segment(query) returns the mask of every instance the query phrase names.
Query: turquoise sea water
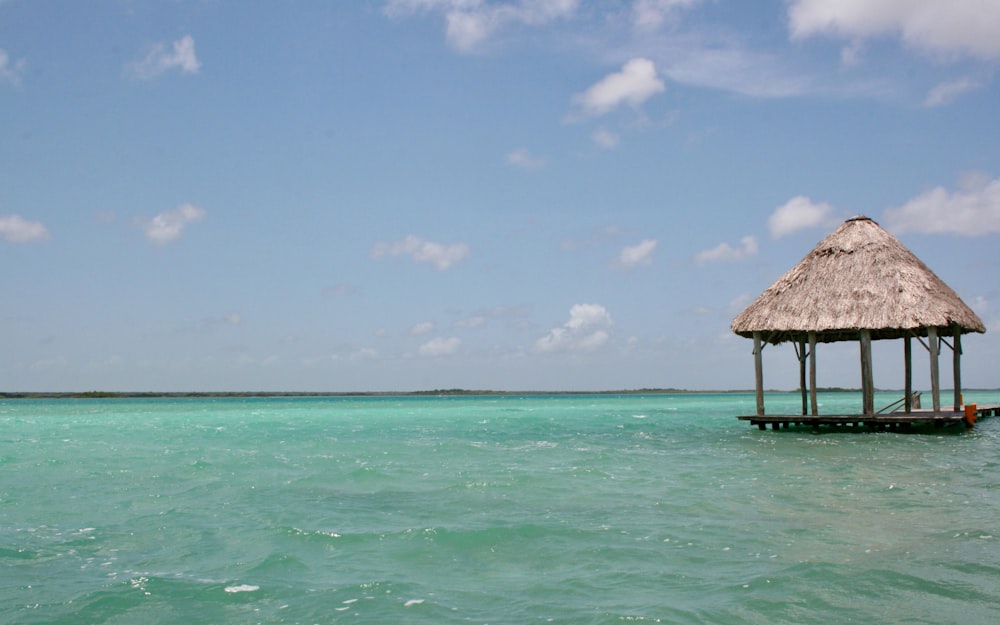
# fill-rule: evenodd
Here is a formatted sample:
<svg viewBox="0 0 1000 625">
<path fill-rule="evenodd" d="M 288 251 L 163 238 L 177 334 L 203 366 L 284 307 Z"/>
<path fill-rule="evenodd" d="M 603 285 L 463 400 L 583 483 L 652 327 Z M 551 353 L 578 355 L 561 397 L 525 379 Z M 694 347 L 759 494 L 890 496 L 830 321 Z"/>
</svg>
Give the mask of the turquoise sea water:
<svg viewBox="0 0 1000 625">
<path fill-rule="evenodd" d="M 281 623 L 691 623 L 1000 623 L 1000 417 L 981 421 L 973 431 L 947 430 L 922 434 L 758 430 L 733 416 L 753 412 L 753 395 L 558 396 L 54 400 L 0 400 L 0 624 Z M 859 396 L 821 395 L 823 412 L 857 411 Z M 768 396 L 769 412 L 795 412 L 797 396 Z M 967 402 L 1000 403 L 1000 393 L 966 393 Z"/>
</svg>

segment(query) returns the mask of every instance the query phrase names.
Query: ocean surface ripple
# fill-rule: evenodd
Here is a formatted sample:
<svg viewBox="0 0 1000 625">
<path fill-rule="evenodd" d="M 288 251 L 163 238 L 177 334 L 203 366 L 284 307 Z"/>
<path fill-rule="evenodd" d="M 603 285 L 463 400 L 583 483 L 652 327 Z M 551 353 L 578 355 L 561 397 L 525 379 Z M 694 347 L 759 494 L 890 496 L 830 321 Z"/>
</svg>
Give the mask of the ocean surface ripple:
<svg viewBox="0 0 1000 625">
<path fill-rule="evenodd" d="M 945 430 L 913 434 L 794 430 L 761 432 L 733 417 L 753 410 L 754 396 L 741 394 L 519 396 L 0 400 L 0 624 L 198 623 L 550 623 L 573 624 L 648 623 L 719 624 L 939 623 L 990 624 L 1000 621 L 1000 419 L 986 419 L 971 431 Z M 821 394 L 825 409 L 854 405 L 858 397 Z M 1000 393 L 967 393 L 967 402 L 1000 403 Z M 798 397 L 776 395 L 767 402 L 793 410 Z"/>
</svg>

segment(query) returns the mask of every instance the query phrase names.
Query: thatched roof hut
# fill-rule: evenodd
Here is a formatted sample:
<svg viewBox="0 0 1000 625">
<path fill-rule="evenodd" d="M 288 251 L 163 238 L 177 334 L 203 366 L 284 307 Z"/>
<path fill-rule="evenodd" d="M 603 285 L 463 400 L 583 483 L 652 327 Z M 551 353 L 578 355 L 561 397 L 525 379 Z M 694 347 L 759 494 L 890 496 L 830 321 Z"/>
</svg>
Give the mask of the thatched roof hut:
<svg viewBox="0 0 1000 625">
<path fill-rule="evenodd" d="M 871 381 L 870 340 L 906 339 L 907 398 L 910 394 L 909 338 L 926 336 L 932 357 L 932 385 L 935 396 L 935 410 L 939 409 L 936 373 L 940 336 L 954 336 L 956 376 L 956 411 L 960 392 L 958 361 L 961 334 L 986 331 L 983 322 L 946 284 L 897 239 L 868 217 L 856 217 L 848 220 L 819 244 L 733 320 L 731 327 L 736 334 L 755 339 L 755 351 L 758 361 L 758 383 L 761 378 L 759 369 L 760 343 L 796 342 L 804 373 L 807 341 L 812 359 L 813 409 L 815 415 L 815 343 L 859 340 L 862 344 L 863 390 L 865 394 L 865 414 L 870 413 L 873 389 Z M 758 397 L 758 412 L 763 413 L 762 399 Z"/>
</svg>

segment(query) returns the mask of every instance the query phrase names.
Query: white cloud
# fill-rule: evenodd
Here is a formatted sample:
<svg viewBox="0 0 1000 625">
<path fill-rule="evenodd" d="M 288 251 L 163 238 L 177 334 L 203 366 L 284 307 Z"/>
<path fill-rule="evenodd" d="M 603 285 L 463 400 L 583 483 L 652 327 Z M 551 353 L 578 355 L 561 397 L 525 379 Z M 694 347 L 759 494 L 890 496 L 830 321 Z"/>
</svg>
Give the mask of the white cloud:
<svg viewBox="0 0 1000 625">
<path fill-rule="evenodd" d="M 573 102 L 578 108 L 579 115 L 586 117 L 594 117 L 606 114 L 624 103 L 637 107 L 654 95 L 665 90 L 664 82 L 658 77 L 654 62 L 645 58 L 635 58 L 625 63 L 620 72 L 611 73 L 590 87 L 584 93 L 573 96 Z"/>
<path fill-rule="evenodd" d="M 951 103 L 964 93 L 978 88 L 982 86 L 980 82 L 967 77 L 958 79 L 942 83 L 936 86 L 929 91 L 924 102 L 925 106 L 934 107 L 945 105 Z"/>
<path fill-rule="evenodd" d="M 814 203 L 806 196 L 796 196 L 775 210 L 768 219 L 768 226 L 773 238 L 779 238 L 797 231 L 822 225 L 827 219 L 832 209 L 828 203 Z"/>
<path fill-rule="evenodd" d="M 351 353 L 350 358 L 352 360 L 370 360 L 378 358 L 378 351 L 373 348 L 367 347 L 362 347 Z"/>
<path fill-rule="evenodd" d="M 162 43 L 155 44 L 143 59 L 133 62 L 127 66 L 128 73 L 137 78 L 145 80 L 151 80 L 172 69 L 177 69 L 183 74 L 197 74 L 201 65 L 196 56 L 194 41 L 192 36 L 188 35 L 172 43 L 169 49 Z"/>
<path fill-rule="evenodd" d="M 698 253 L 695 260 L 700 265 L 710 262 L 725 261 L 738 261 L 752 256 L 756 254 L 758 250 L 758 244 L 756 238 L 752 236 L 747 236 L 741 239 L 741 247 L 735 248 L 724 242 L 713 248 Z"/>
<path fill-rule="evenodd" d="M 402 240 L 395 242 L 378 242 L 371 251 L 372 258 L 393 257 L 402 255 L 409 256 L 413 261 L 431 263 L 439 270 L 447 270 L 467 257 L 470 252 L 469 247 L 463 243 L 447 245 L 429 241 L 413 235 L 409 235 Z"/>
<path fill-rule="evenodd" d="M 434 323 L 427 321 L 429 322 L 421 322 L 416 324 L 412 327 L 409 332 L 411 336 L 417 336 L 425 334 L 432 331 L 434 328 Z"/>
<path fill-rule="evenodd" d="M 671 18 L 678 9 L 698 4 L 702 0 L 636 0 L 632 7 L 634 25 L 639 29 L 649 30 L 658 28 Z"/>
<path fill-rule="evenodd" d="M 143 223 L 142 227 L 146 236 L 151 242 L 161 245 L 175 241 L 181 237 L 186 227 L 203 219 L 206 214 L 204 210 L 191 204 L 187 203 L 159 214 Z"/>
<path fill-rule="evenodd" d="M 506 158 L 507 163 L 514 166 L 526 169 L 541 169 L 546 163 L 544 159 L 533 155 L 526 149 L 521 148 L 513 151 L 508 154 Z"/>
<path fill-rule="evenodd" d="M 864 46 L 862 40 L 855 40 L 841 49 L 841 64 L 845 67 L 853 67 L 859 65 L 863 62 L 863 54 Z"/>
<path fill-rule="evenodd" d="M 476 315 L 455 321 L 454 325 L 455 327 L 468 329 L 482 327 L 487 323 L 486 317 L 481 315 Z"/>
<path fill-rule="evenodd" d="M 638 37 L 625 47 L 654 61 L 662 74 L 675 81 L 758 97 L 785 97 L 815 92 L 815 86 L 810 79 L 795 75 L 790 69 L 787 55 L 755 52 L 747 49 L 733 35 L 722 35 L 716 30 L 671 28 L 665 35 L 660 27 L 678 24 L 682 10 L 701 4 L 705 0 L 637 0 L 624 15 L 618 3 L 596 3 L 578 11 L 581 3 L 576 0 L 525 0 L 491 3 L 484 0 L 387 0 L 383 11 L 389 18 L 401 18 L 420 13 L 436 13 L 444 16 L 451 45 L 463 52 L 472 52 L 481 47 L 499 32 L 516 24 L 543 27 L 562 19 L 579 18 L 580 23 L 591 18 L 608 31 L 608 37 L 612 37 L 613 24 L 620 23 L 623 15 L 635 29 Z M 579 46 L 582 41 L 593 43 L 593 39 L 574 36 L 570 41 L 554 38 L 560 48 Z M 603 37 L 598 46 L 609 46 L 616 58 L 623 49 Z M 571 122 L 587 115 L 585 109 L 568 115 Z"/>
<path fill-rule="evenodd" d="M 197 325 L 198 329 L 214 331 L 216 329 L 229 326 L 232 327 L 240 326 L 243 322 L 242 316 L 238 313 L 230 313 L 226 315 L 218 317 L 212 317 L 201 320 Z"/>
<path fill-rule="evenodd" d="M 466 317 L 455 320 L 451 325 L 455 329 L 471 329 L 482 328 L 495 321 L 499 322 L 510 328 L 524 328 L 529 326 L 527 319 L 528 310 L 522 307 L 496 306 L 490 309 L 486 309 L 475 312 Z"/>
<path fill-rule="evenodd" d="M 473 50 L 491 36 L 495 31 L 501 27 L 501 15 L 496 12 L 481 12 L 451 11 L 446 16 L 446 35 L 449 42 L 458 50 L 468 52 Z"/>
<path fill-rule="evenodd" d="M 616 133 L 604 128 L 599 128 L 593 132 L 592 137 L 593 141 L 599 146 L 605 149 L 612 149 L 618 146 L 620 142 L 620 136 Z"/>
<path fill-rule="evenodd" d="M 19 86 L 26 67 L 26 62 L 23 58 L 16 61 L 12 61 L 7 53 L 4 49 L 0 49 L 0 81 L 5 81 L 15 86 Z"/>
<path fill-rule="evenodd" d="M 570 319 L 564 325 L 554 328 L 535 342 L 535 350 L 542 352 L 571 351 L 588 351 L 596 349 L 605 344 L 610 337 L 609 331 L 613 323 L 610 315 L 603 306 L 595 304 L 577 304 L 570 309 Z"/>
<path fill-rule="evenodd" d="M 733 92 L 753 97 L 770 98 L 792 97 L 815 92 L 819 89 L 813 79 L 797 73 L 791 69 L 787 59 L 777 54 L 746 49 L 738 40 L 728 39 L 719 42 L 698 33 L 688 34 L 679 33 L 661 44 L 661 48 L 654 56 L 660 64 L 665 75 L 675 82 Z"/>
<path fill-rule="evenodd" d="M 618 257 L 618 262 L 622 267 L 631 268 L 641 265 L 647 265 L 651 264 L 653 254 L 658 244 L 655 239 L 646 239 L 638 244 L 624 247 Z"/>
<path fill-rule="evenodd" d="M 420 355 L 428 357 L 437 357 L 451 355 L 457 352 L 461 344 L 461 340 L 456 337 L 443 338 L 439 337 L 430 340 L 420 346 L 419 351 Z"/>
<path fill-rule="evenodd" d="M 16 214 L 9 214 L 11 215 L 0 216 L 0 235 L 9 242 L 16 243 L 21 243 L 43 240 L 49 238 L 49 233 L 45 225 L 37 221 L 29 221 Z"/>
<path fill-rule="evenodd" d="M 384 13 L 391 17 L 410 15 L 419 12 L 434 12 L 443 14 L 446 25 L 446 37 L 450 45 L 462 52 L 473 52 L 498 32 L 512 25 L 540 26 L 575 14 L 580 0 L 521 0 L 517 2 L 490 3 L 483 0 L 391 0 L 384 6 Z"/>
<path fill-rule="evenodd" d="M 356 348 L 346 348 L 340 353 L 334 353 L 329 356 L 329 360 L 333 362 L 346 362 L 369 361 L 375 360 L 379 358 L 379 353 L 376 349 L 369 347 L 360 347 Z M 319 362 L 311 358 L 309 362 Z"/>
<path fill-rule="evenodd" d="M 792 0 L 788 13 L 790 31 L 793 39 L 801 39 L 820 34 L 830 34 L 854 40 L 897 34 L 911 48 L 940 57 L 970 56 L 986 60 L 1000 59 L 1000 3 L 987 0 L 889 0 L 877 1 L 855 0 Z"/>
<path fill-rule="evenodd" d="M 914 198 L 902 206 L 886 209 L 886 227 L 897 232 L 948 233 L 970 236 L 1000 233 L 1000 179 L 990 180 L 982 175 L 965 177 L 962 191 L 951 192 L 941 187 L 937 187 Z"/>
</svg>

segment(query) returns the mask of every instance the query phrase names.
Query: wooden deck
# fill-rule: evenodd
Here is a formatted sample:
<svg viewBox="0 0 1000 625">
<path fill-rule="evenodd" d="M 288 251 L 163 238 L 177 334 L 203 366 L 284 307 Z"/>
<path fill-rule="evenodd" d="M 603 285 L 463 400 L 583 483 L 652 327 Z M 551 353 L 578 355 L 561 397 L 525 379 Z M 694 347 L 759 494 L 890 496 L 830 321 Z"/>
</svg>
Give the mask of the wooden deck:
<svg viewBox="0 0 1000 625">
<path fill-rule="evenodd" d="M 974 421 L 970 424 L 964 411 L 943 410 L 936 414 L 929 410 L 916 410 L 909 413 L 899 412 L 870 415 L 766 415 L 740 416 L 737 418 L 757 426 L 761 430 L 766 430 L 769 425 L 775 430 L 797 426 L 810 426 L 816 431 L 822 426 L 828 426 L 846 428 L 864 428 L 870 430 L 904 430 L 916 428 L 942 428 L 955 425 L 970 427 L 979 419 L 989 416 L 1000 416 L 1000 406 L 994 405 L 976 406 Z"/>
</svg>

